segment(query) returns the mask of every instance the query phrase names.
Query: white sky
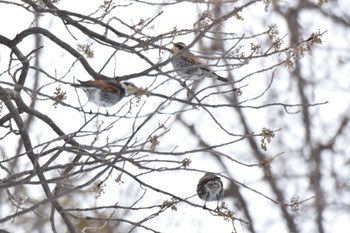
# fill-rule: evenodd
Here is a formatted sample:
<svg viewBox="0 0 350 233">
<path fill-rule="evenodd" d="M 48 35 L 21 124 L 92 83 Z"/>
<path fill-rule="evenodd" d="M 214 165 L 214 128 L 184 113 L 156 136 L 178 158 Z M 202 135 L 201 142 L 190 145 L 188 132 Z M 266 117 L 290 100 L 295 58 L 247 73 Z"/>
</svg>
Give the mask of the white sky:
<svg viewBox="0 0 350 233">
<path fill-rule="evenodd" d="M 189 2 L 170 6 L 157 8 L 147 5 L 134 4 L 129 7 L 123 7 L 113 12 L 117 17 L 132 25 L 138 22 L 141 18 L 146 19 L 155 15 L 160 11 L 165 11 L 154 23 L 155 28 L 143 31 L 155 35 L 170 31 L 175 25 L 178 30 L 191 28 L 197 17 L 197 7 Z M 163 232 L 199 232 L 203 233 L 218 232 L 231 232 L 232 225 L 221 218 L 212 216 L 206 211 L 181 203 L 176 213 L 169 210 L 145 225 L 155 224 L 154 228 Z M 181 197 L 187 197 L 195 194 L 196 183 L 203 174 L 186 171 L 179 172 L 166 172 L 142 177 L 145 181 L 160 187 Z M 284 224 L 281 219 L 275 205 L 258 195 L 249 191 L 244 191 L 245 197 L 250 200 L 256 222 L 255 228 L 268 229 L 268 232 L 285 232 Z M 232 28 L 224 28 L 228 30 L 232 30 L 239 35 L 243 33 L 251 34 L 261 32 L 267 29 L 254 19 L 261 17 L 265 27 L 276 20 L 276 16 L 265 12 L 261 3 L 241 13 L 245 21 L 232 20 Z M 75 60 L 46 39 L 43 51 L 46 59 L 41 61 L 41 66 L 51 74 L 57 74 L 58 79 L 71 69 L 69 65 Z M 67 133 L 75 132 L 83 123 L 84 118 L 79 112 L 60 107 L 54 108 L 50 101 L 38 102 L 38 108 L 45 109 L 47 114 Z M 334 95 L 334 88 L 326 83 L 324 88 L 314 95 L 314 102 L 330 101 L 330 104 L 323 106 L 318 110 L 323 119 L 333 121 L 337 119 L 339 114 L 344 114 L 344 109 L 337 106 L 340 101 L 349 102 L 349 95 L 343 91 Z M 17 33 L 30 25 L 32 16 L 22 9 L 18 12 L 16 7 L 0 8 L 0 22 L 11 22 L 0 27 L 0 34 L 13 38 Z M 128 189 L 136 189 L 133 181 L 129 177 L 123 176 L 124 184 L 118 186 L 110 179 L 103 195 L 97 201 L 96 205 L 111 205 L 117 202 L 121 205 L 131 204 L 134 200 L 129 198 Z M 196 145 L 178 124 L 171 124 L 175 118 L 171 118 L 167 124 L 172 126 L 169 133 L 162 138 L 158 149 L 165 150 L 178 145 L 177 151 L 193 149 Z M 233 139 L 223 134 L 207 115 L 200 111 L 192 111 L 185 114 L 186 120 L 195 122 L 200 130 L 215 136 L 206 138 L 211 140 L 213 144 Z M 265 183 L 261 183 L 262 172 L 255 168 L 247 168 L 231 163 L 231 174 L 241 177 L 239 181 L 269 196 L 270 192 Z M 65 30 L 61 21 L 48 19 L 40 20 L 40 26 L 48 29 L 69 43 L 75 49 L 78 43 L 82 44 L 93 42 L 73 29 L 72 32 L 79 40 L 74 40 Z M 57 6 L 61 9 L 87 14 L 93 12 L 101 2 L 96 0 L 62 0 Z M 135 56 L 119 53 L 116 62 L 116 75 L 121 75 L 141 71 L 149 66 L 144 63 L 132 62 Z M 184 157 L 190 157 L 192 161 L 191 168 L 225 173 L 220 165 L 216 164 L 207 154 L 199 153 Z M 99 136 L 98 145 L 104 145 L 107 135 L 111 141 L 130 135 L 130 121 L 122 120 L 111 130 Z M 305 27 L 310 28 L 309 32 L 329 30 L 321 49 L 327 50 L 333 33 L 342 34 L 344 32 L 333 32 L 331 23 L 326 22 L 319 26 L 311 17 L 305 16 Z M 231 147 L 219 149 L 223 152 L 229 154 L 243 162 L 254 163 L 254 159 L 245 148 L 245 142 L 240 142 Z M 267 79 L 262 75 L 247 80 L 248 87 L 244 91 L 243 99 L 249 99 L 264 90 Z M 98 71 L 112 52 L 93 43 L 95 58 L 89 62 Z M 254 132 L 258 132 L 263 127 L 268 127 L 268 113 L 261 111 L 258 116 L 256 110 L 246 110 L 246 115 L 255 116 Z M 87 80 L 92 79 L 82 69 L 80 65 L 76 65 L 64 80 L 71 82 L 75 79 Z M 154 125 L 165 122 L 170 115 L 157 115 L 142 131 L 145 138 L 154 129 Z M 344 216 L 331 222 L 329 232 L 340 232 L 345 223 L 349 222 L 349 216 Z M 143 97 L 141 103 L 145 102 L 145 106 L 141 113 L 145 114 L 154 110 L 161 100 Z M 150 191 L 140 204 L 158 203 L 163 201 L 166 197 Z M 301 190 L 296 190 L 294 185 L 287 191 L 292 196 L 299 191 L 301 199 L 310 197 L 307 184 L 300 181 Z M 67 98 L 66 102 L 78 107 L 77 97 L 73 87 L 62 85 L 67 93 Z M 155 90 L 158 93 L 173 93 L 175 82 L 169 82 Z M 131 80 L 137 85 L 143 87 L 148 87 L 153 80 L 150 76 Z M 341 80 L 350 70 L 341 70 L 331 74 L 345 84 L 341 87 L 348 90 L 349 82 Z M 281 84 L 281 88 L 287 89 L 282 80 L 287 77 L 283 69 L 279 69 L 276 73 L 276 77 Z M 226 127 L 231 127 L 234 133 L 240 133 L 240 129 L 234 120 L 234 115 L 231 121 L 224 122 Z M 278 140 L 273 140 L 269 146 L 272 156 L 284 149 L 278 148 Z M 7 57 L 0 53 L 0 74 L 7 69 Z M 32 41 L 27 39 L 20 44 L 20 48 L 28 52 L 32 49 Z M 254 67 L 249 66 L 233 73 L 239 77 L 251 72 Z M 327 73 L 327 67 L 316 65 L 321 62 L 315 58 L 314 62 L 317 69 L 313 72 L 322 72 Z M 152 51 L 146 54 L 149 59 L 156 63 L 158 58 L 157 51 Z M 190 34 L 174 40 L 188 43 L 193 40 Z M 340 49 L 344 48 L 343 43 L 347 43 L 349 37 L 344 36 L 337 40 Z M 223 112 L 215 111 L 217 118 L 225 119 L 231 111 Z M 99 117 L 97 123 L 103 122 L 105 128 L 113 119 Z M 115 109 L 108 111 L 115 112 L 131 99 L 126 99 L 120 102 Z M 132 112 L 127 116 L 136 116 L 141 105 L 132 107 Z M 42 91 L 51 94 L 57 85 L 50 85 Z M 282 22 L 278 26 L 282 36 L 287 33 L 285 26 Z M 235 225 L 238 232 L 246 232 L 246 227 L 237 223 Z M 289 103 L 294 103 L 299 101 L 292 101 L 289 96 L 281 95 L 281 99 Z M 79 142 L 89 144 L 93 137 L 77 139 Z M 114 67 L 110 66 L 104 73 L 114 76 Z M 86 98 L 82 91 L 77 90 L 82 102 L 86 103 Z M 194 196 L 190 201 L 202 205 L 203 201 Z M 84 110 L 97 110 L 93 104 L 87 104 Z M 170 111 L 178 108 L 178 104 L 173 104 L 165 110 Z M 44 140 L 57 137 L 48 131 Z M 291 115 L 288 119 L 298 124 L 297 116 Z M 33 141 L 43 141 L 40 135 L 35 135 Z M 211 98 L 210 102 L 221 101 L 221 97 Z M 136 214 L 130 218 L 136 219 L 144 217 Z M 224 200 L 228 205 L 233 207 L 233 203 L 229 200 Z M 164 81 L 166 77 L 159 77 L 157 82 Z M 95 125 L 90 123 L 89 129 L 96 129 Z M 235 209 L 238 219 L 241 215 L 239 210 Z M 11 137 L 6 140 L 17 142 L 15 138 Z M 296 219 L 303 222 L 303 214 Z M 169 65 L 164 70 L 171 70 L 173 66 Z M 121 5 L 129 1 L 116 1 Z M 6 153 L 13 153 L 11 146 Z M 211 207 L 215 206 L 215 202 L 207 204 Z M 284 139 L 294 135 L 283 135 Z M 81 203 L 87 207 L 92 203 Z M 123 110 L 124 114 L 128 109 L 127 105 Z M 162 57 L 165 59 L 170 55 L 166 54 Z M 327 57 L 319 57 L 321 61 Z M 90 193 L 93 201 L 94 194 Z M 295 165 L 303 167 L 300 163 Z M 182 92 L 183 97 L 187 94 Z M 125 29 L 127 33 L 131 32 Z"/>
</svg>

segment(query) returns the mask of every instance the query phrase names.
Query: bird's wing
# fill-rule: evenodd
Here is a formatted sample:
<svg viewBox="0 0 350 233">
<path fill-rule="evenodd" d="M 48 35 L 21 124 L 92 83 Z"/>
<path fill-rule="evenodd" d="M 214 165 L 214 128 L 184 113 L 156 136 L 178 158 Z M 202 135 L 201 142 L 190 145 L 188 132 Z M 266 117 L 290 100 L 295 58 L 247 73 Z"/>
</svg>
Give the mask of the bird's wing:
<svg viewBox="0 0 350 233">
<path fill-rule="evenodd" d="M 194 55 L 190 54 L 189 53 L 186 57 L 187 60 L 192 63 L 196 65 L 204 65 L 205 63 L 199 58 Z"/>
<path fill-rule="evenodd" d="M 112 81 L 95 80 L 91 81 L 95 87 L 108 91 L 117 93 L 121 91 L 122 87 L 120 83 L 113 81 Z"/>
<path fill-rule="evenodd" d="M 204 63 L 205 62 L 191 53 L 187 53 L 186 56 L 182 56 L 187 59 L 188 62 L 194 65 L 198 65 L 200 69 L 205 71 L 206 72 L 210 73 L 216 78 L 221 81 L 225 82 L 229 82 L 229 80 L 228 79 L 221 76 L 220 76 L 210 69 L 209 66 Z"/>
<path fill-rule="evenodd" d="M 118 93 L 121 91 L 122 87 L 120 83 L 113 81 L 96 80 L 82 81 L 78 80 L 80 83 L 80 85 L 75 84 L 74 86 L 79 87 L 87 87 L 87 88 L 91 87 L 100 89 L 111 92 Z"/>
</svg>

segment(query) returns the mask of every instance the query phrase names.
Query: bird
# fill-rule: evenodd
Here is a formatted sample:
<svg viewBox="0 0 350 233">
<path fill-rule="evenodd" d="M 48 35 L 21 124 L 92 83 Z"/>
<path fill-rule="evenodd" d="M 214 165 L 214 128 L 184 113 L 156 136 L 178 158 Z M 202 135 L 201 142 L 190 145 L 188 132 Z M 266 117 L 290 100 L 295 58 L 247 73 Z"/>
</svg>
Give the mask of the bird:
<svg viewBox="0 0 350 233">
<path fill-rule="evenodd" d="M 129 82 L 118 82 L 114 80 L 96 80 L 82 81 L 78 80 L 80 84 L 70 84 L 74 87 L 82 89 L 86 94 L 90 102 L 102 107 L 109 107 L 114 105 L 120 101 L 123 97 L 135 94 L 139 90 L 133 83 Z"/>
<path fill-rule="evenodd" d="M 197 194 L 199 198 L 205 201 L 203 208 L 204 210 L 206 207 L 206 202 L 209 201 L 217 201 L 217 208 L 215 209 L 219 210 L 219 201 L 223 196 L 223 185 L 220 177 L 219 177 L 212 173 L 208 172 L 199 180 L 199 181 L 197 185 Z"/>
<path fill-rule="evenodd" d="M 186 44 L 180 42 L 176 42 L 178 43 L 173 43 L 173 47 L 171 51 L 172 55 L 172 59 L 171 61 L 175 71 L 180 77 L 186 80 L 191 79 L 201 79 L 205 77 L 215 78 L 216 79 L 223 82 L 230 82 L 227 78 L 220 76 L 213 71 L 199 58 L 188 50 Z"/>
</svg>

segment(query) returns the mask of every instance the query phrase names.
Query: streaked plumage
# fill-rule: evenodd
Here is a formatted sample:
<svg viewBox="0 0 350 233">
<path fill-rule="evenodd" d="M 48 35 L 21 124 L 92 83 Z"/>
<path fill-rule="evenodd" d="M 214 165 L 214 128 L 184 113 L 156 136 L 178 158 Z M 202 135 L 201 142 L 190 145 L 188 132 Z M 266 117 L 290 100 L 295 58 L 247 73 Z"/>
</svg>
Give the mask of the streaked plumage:
<svg viewBox="0 0 350 233">
<path fill-rule="evenodd" d="M 191 79 L 200 79 L 205 77 L 214 78 L 224 82 L 230 82 L 227 78 L 222 77 L 218 75 L 209 68 L 203 61 L 193 54 L 187 50 L 186 45 L 181 42 L 173 43 L 172 56 L 173 57 L 172 64 L 176 73 L 182 78 L 186 80 Z"/>
<path fill-rule="evenodd" d="M 72 84 L 72 86 L 77 87 L 83 90 L 86 94 L 90 102 L 91 102 L 99 106 L 108 107 L 112 106 L 119 102 L 122 98 L 129 95 L 134 94 L 138 91 L 138 88 L 133 84 L 129 82 L 124 82 L 120 83 L 114 80 L 96 80 L 82 81 L 78 80 L 81 84 Z"/>
<path fill-rule="evenodd" d="M 212 173 L 208 172 L 199 180 L 197 187 L 197 194 L 199 198 L 205 201 L 203 208 L 206 208 L 206 202 L 209 201 L 217 201 L 217 209 L 219 209 L 219 201 L 223 196 L 223 185 L 220 177 L 219 177 Z"/>
</svg>

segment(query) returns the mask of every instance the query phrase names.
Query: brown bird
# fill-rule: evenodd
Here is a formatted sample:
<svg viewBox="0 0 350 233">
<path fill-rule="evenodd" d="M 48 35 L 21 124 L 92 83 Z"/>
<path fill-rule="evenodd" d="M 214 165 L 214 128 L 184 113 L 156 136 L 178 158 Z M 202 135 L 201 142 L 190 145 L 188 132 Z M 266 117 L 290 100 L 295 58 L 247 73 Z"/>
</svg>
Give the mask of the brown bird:
<svg viewBox="0 0 350 233">
<path fill-rule="evenodd" d="M 205 201 L 203 208 L 204 210 L 206 207 L 206 202 L 209 201 L 217 201 L 217 208 L 215 209 L 219 210 L 219 201 L 223 196 L 223 185 L 220 177 L 219 177 L 212 173 L 208 172 L 199 180 L 197 187 L 197 194 L 199 198 Z"/>
<path fill-rule="evenodd" d="M 191 80 L 201 79 L 205 77 L 215 78 L 223 82 L 230 82 L 227 78 L 222 77 L 218 75 L 213 71 L 199 58 L 192 53 L 188 51 L 185 44 L 181 42 L 173 43 L 172 54 L 173 59 L 172 64 L 177 74 L 182 78 L 186 80 L 193 79 Z"/>
<path fill-rule="evenodd" d="M 85 92 L 89 100 L 90 101 L 98 106 L 109 107 L 114 105 L 126 96 L 136 93 L 139 89 L 133 84 L 129 82 L 123 82 L 121 83 L 114 80 L 96 80 L 82 81 L 78 80 L 81 84 L 71 84 L 72 86 L 80 88 Z"/>
</svg>

